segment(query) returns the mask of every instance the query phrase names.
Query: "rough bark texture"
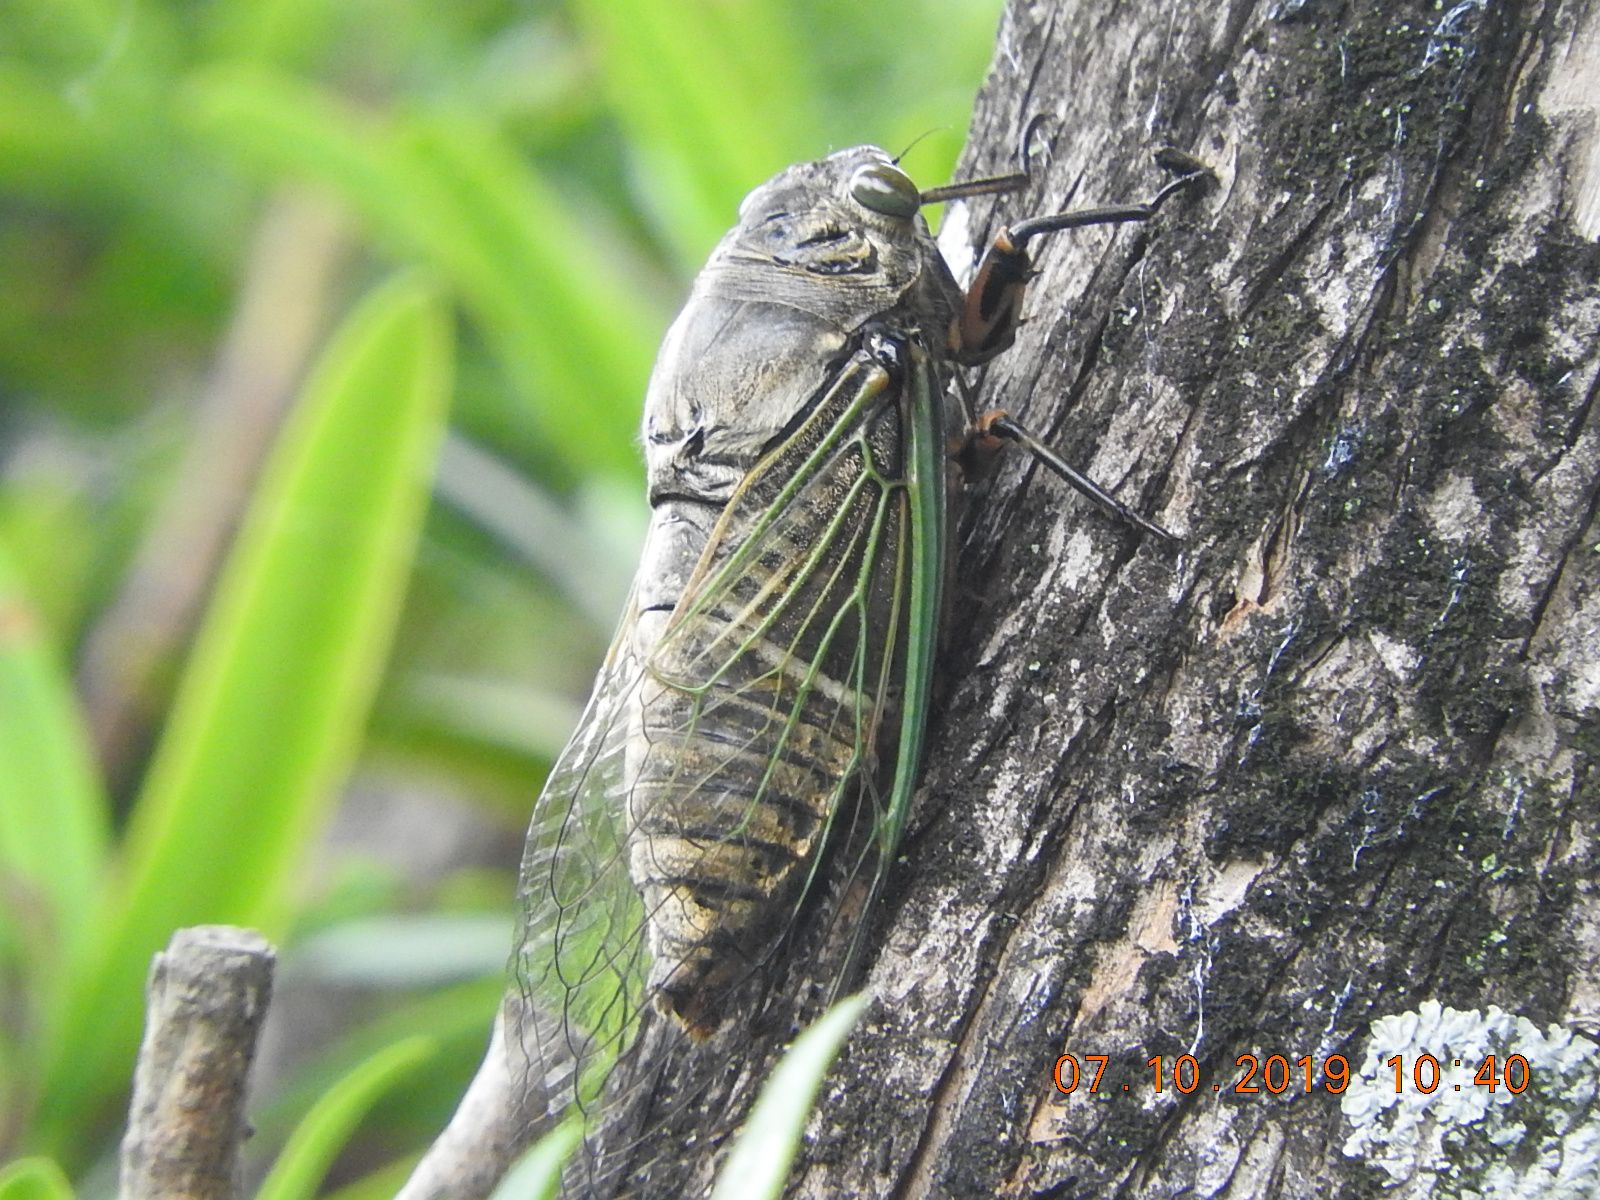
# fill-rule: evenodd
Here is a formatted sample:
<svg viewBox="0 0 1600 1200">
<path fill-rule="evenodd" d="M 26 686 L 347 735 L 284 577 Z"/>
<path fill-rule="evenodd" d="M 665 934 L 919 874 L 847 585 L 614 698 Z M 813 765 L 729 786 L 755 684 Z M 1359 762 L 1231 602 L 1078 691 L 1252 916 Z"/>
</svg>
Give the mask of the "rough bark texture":
<svg viewBox="0 0 1600 1200">
<path fill-rule="evenodd" d="M 1233 1093 L 1238 1055 L 1345 1056 L 1360 1074 L 1375 1019 L 1420 1009 L 1406 1061 L 1426 1050 L 1446 1059 L 1443 1094 L 1483 1095 L 1449 1060 L 1498 1019 L 1490 1004 L 1531 1019 L 1523 1045 L 1550 1044 L 1600 1021 L 1600 907 L 1593 888 L 1600 798 L 1600 414 L 1596 414 L 1600 253 L 1600 9 L 1594 3 L 1403 5 L 1307 0 L 1157 7 L 1081 2 L 1012 5 L 970 138 L 966 175 L 1007 168 L 1025 122 L 1048 115 L 1049 166 L 1028 196 L 978 203 L 965 215 L 974 245 L 1010 216 L 1140 198 L 1159 182 L 1149 151 L 1170 143 L 1214 164 L 1221 185 L 1143 228 L 1063 234 L 1041 252 L 1024 336 L 988 370 L 983 403 L 1010 406 L 1097 478 L 1186 538 L 1176 553 L 1115 527 L 1019 458 L 967 522 L 945 700 L 871 984 L 880 1000 L 827 1087 L 795 1191 L 799 1196 L 1301 1196 L 1373 1193 L 1393 1179 L 1414 1195 L 1495 1194 L 1495 1167 L 1521 1171 L 1543 1136 L 1579 1171 L 1572 1130 L 1594 1135 L 1594 1112 L 1557 1110 L 1563 1075 L 1536 1057 L 1533 1089 L 1495 1102 L 1530 1131 L 1487 1164 L 1465 1125 L 1450 1135 L 1457 1177 L 1416 1166 L 1446 1120 L 1425 1121 L 1418 1149 L 1300 1078 L 1282 1095 Z M 1110 1057 L 1098 1096 L 1057 1092 L 1051 1066 L 1064 1053 Z M 1195 1055 L 1200 1087 L 1155 1093 L 1148 1057 Z M 1578 1172 L 1573 1196 L 1600 1185 Z"/>
<path fill-rule="evenodd" d="M 1244 0 L 1222 7 L 1066 1 L 1011 6 L 971 135 L 964 177 L 1011 170 L 1023 126 L 1042 116 L 1029 192 L 954 208 L 943 240 L 953 257 L 970 256 L 1007 218 L 1145 199 L 1164 181 L 1151 151 L 1172 144 L 1214 166 L 1219 184 L 1142 227 L 1087 230 L 1041 240 L 1023 335 L 981 379 L 981 403 L 1009 408 L 1120 497 L 1184 536 L 1175 550 L 1116 525 L 1016 454 L 964 520 L 945 676 L 917 809 L 865 956 L 876 1001 L 826 1086 L 796 1170 L 795 1196 L 1270 1197 L 1385 1195 L 1590 1195 L 1600 1184 L 1591 1042 L 1600 1014 L 1600 908 L 1593 885 L 1600 804 L 1600 415 L 1595 412 L 1600 314 L 1600 5 L 1570 0 L 1542 5 Z M 698 1195 L 789 1025 L 776 1008 L 690 1054 L 659 1028 L 631 1069 L 658 1140 L 629 1170 L 641 1195 Z M 1442 1058 L 1445 1111 L 1412 1085 L 1396 1100 L 1385 1056 Z M 1535 1085 L 1519 1095 L 1471 1082 L 1484 1053 L 1530 1058 Z M 772 993 L 814 1016 L 804 985 L 831 950 L 800 945 Z M 1330 1095 L 1322 1068 L 1336 1054 L 1373 1086 Z M 1051 1068 L 1070 1052 L 1086 1072 L 1073 1095 L 1056 1090 Z M 1174 1059 L 1193 1055 L 1193 1091 L 1175 1087 Z M 1167 1064 L 1159 1093 L 1147 1059 Z"/>
<path fill-rule="evenodd" d="M 224 926 L 202 926 L 176 931 L 167 949 L 154 957 L 147 987 L 146 1029 L 137 1064 L 128 1125 L 121 1149 L 119 1200 L 230 1200 L 240 1194 L 239 1151 L 249 1128 L 243 1112 L 249 1072 L 269 1000 L 276 954 L 257 932 Z"/>
</svg>

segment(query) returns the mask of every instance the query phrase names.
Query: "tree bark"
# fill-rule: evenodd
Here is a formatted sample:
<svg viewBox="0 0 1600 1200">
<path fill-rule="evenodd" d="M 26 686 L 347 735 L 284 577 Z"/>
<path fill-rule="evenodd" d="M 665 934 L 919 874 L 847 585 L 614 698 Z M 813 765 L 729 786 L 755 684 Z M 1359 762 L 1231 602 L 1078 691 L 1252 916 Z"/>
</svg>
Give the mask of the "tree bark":
<svg viewBox="0 0 1600 1200">
<path fill-rule="evenodd" d="M 964 518 L 943 691 L 908 837 L 868 943 L 867 985 L 878 998 L 824 1089 L 793 1179 L 796 1197 L 1294 1197 L 1333 1194 L 1589 1194 L 1596 1187 L 1593 1033 L 1600 1022 L 1600 907 L 1593 884 L 1600 811 L 1600 416 L 1596 415 L 1600 314 L 1600 5 L 1579 0 L 1513 5 L 1287 0 L 1164 8 L 1060 0 L 1010 5 L 960 177 L 1006 173 L 1035 118 L 1033 181 L 1025 194 L 953 206 L 942 242 L 969 263 L 1005 221 L 1084 205 L 1144 201 L 1165 181 L 1151 152 L 1172 145 L 1211 165 L 1217 186 L 1171 203 L 1147 226 L 1082 230 L 1040 239 L 1022 336 L 980 379 L 979 405 L 1007 408 L 1120 498 L 1183 536 L 1175 550 L 1114 523 L 1016 454 Z M 715 1079 L 684 1065 L 669 1035 L 644 1055 L 635 1093 L 679 1098 L 648 1168 L 629 1167 L 642 1195 L 698 1195 L 786 1029 L 772 1022 L 739 1032 L 741 1058 Z M 1390 1054 L 1442 1059 L 1438 1108 L 1413 1074 L 1395 1099 Z M 1533 1086 L 1507 1090 L 1503 1059 L 1526 1056 Z M 1082 1072 L 1070 1095 L 1055 1084 L 1063 1054 Z M 806 979 L 804 947 L 776 994 Z M 1496 1091 L 1471 1076 L 1494 1052 Z"/>
<path fill-rule="evenodd" d="M 276 954 L 258 932 L 225 926 L 202 926 L 177 930 L 165 951 L 154 956 L 148 982 L 146 1028 L 137 1064 L 127 1130 L 121 1147 L 119 1200 L 231 1200 L 241 1194 L 239 1152 L 249 1129 L 244 1108 L 250 1069 L 269 1001 Z"/>
<path fill-rule="evenodd" d="M 980 248 L 1004 218 L 1145 197 L 1159 181 L 1149 152 L 1170 143 L 1213 165 L 1220 186 L 1143 227 L 1058 234 L 1039 254 L 1022 337 L 987 373 L 981 403 L 1011 408 L 1095 478 L 1185 538 L 1175 553 L 1113 525 L 1018 456 L 966 524 L 946 697 L 870 985 L 879 1003 L 826 1090 L 794 1193 L 799 1196 L 1278 1197 L 1372 1193 L 1391 1181 L 1418 1195 L 1492 1194 L 1496 1165 L 1561 1195 L 1553 1168 L 1526 1165 L 1536 1146 L 1563 1156 L 1578 1196 L 1600 1185 L 1572 1142 L 1598 1118 L 1556 1096 L 1580 1077 L 1534 1055 L 1534 1087 L 1494 1102 L 1529 1133 L 1491 1152 L 1474 1139 L 1497 1126 L 1424 1115 L 1419 1146 L 1448 1133 L 1457 1176 L 1436 1173 L 1393 1121 L 1427 1103 L 1409 1074 L 1424 1051 L 1445 1059 L 1444 1095 L 1483 1096 L 1450 1062 L 1465 1047 L 1547 1047 L 1600 1021 L 1600 908 L 1594 893 L 1600 750 L 1600 420 L 1595 411 L 1600 320 L 1600 8 L 1592 3 L 1399 5 L 1280 0 L 1223 7 L 1013 3 L 972 128 L 964 176 L 1008 169 L 1025 123 L 1044 114 L 1050 162 L 1026 197 L 979 202 L 955 218 Z M 1392 1069 L 1364 1063 L 1377 1043 L 1405 1050 L 1406 1094 L 1379 1119 L 1348 1110 L 1319 1071 L 1335 1053 L 1394 1092 Z M 1245 1054 L 1286 1056 L 1293 1084 L 1282 1094 L 1235 1092 Z M 1070 1052 L 1085 1072 L 1074 1094 L 1057 1090 L 1051 1068 Z M 1170 1074 L 1181 1054 L 1194 1055 L 1199 1087 L 1182 1095 Z M 1508 1046 L 1492 1004 L 1531 1020 Z M 1409 1044 L 1378 1019 L 1417 1012 Z M 1168 1078 L 1158 1094 L 1147 1059 L 1159 1054 Z M 1109 1060 L 1095 1096 L 1089 1054 Z"/>
</svg>

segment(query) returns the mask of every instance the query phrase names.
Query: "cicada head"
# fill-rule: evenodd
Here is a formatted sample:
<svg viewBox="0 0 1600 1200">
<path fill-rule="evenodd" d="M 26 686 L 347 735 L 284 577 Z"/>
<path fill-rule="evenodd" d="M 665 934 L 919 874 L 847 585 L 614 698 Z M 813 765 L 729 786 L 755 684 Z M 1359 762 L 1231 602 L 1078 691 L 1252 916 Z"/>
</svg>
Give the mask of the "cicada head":
<svg viewBox="0 0 1600 1200">
<path fill-rule="evenodd" d="M 771 266 L 816 278 L 818 290 L 845 299 L 856 296 L 849 315 L 862 318 L 914 295 L 925 276 L 944 274 L 943 263 L 920 212 L 920 194 L 915 184 L 883 149 L 866 145 L 842 150 L 820 160 L 796 164 L 750 192 L 739 209 L 740 221 L 713 257 L 756 258 Z M 947 300 L 954 291 L 938 279 L 934 294 Z M 840 320 L 853 329 L 861 321 Z"/>
</svg>

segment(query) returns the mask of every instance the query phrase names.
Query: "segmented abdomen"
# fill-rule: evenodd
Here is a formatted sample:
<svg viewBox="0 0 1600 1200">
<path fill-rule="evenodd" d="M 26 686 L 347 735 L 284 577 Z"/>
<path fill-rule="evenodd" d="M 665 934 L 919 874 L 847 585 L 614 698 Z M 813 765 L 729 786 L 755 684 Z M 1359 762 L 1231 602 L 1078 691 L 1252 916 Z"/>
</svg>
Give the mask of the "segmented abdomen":
<svg viewBox="0 0 1600 1200">
<path fill-rule="evenodd" d="M 649 659 L 628 751 L 630 874 L 644 901 L 653 989 L 693 1032 L 707 1035 L 719 1023 L 721 999 L 767 957 L 786 927 L 835 825 L 858 814 L 859 789 L 871 787 L 876 761 L 875 740 L 888 696 L 902 603 L 904 494 L 900 481 L 899 406 L 863 404 L 870 388 L 888 382 L 866 375 L 830 397 L 839 407 L 856 406 L 854 421 L 824 405 L 729 505 L 723 524 L 749 522 L 749 529 L 724 528 L 711 544 L 723 548 L 701 565 L 695 607 L 676 612 Z"/>
</svg>

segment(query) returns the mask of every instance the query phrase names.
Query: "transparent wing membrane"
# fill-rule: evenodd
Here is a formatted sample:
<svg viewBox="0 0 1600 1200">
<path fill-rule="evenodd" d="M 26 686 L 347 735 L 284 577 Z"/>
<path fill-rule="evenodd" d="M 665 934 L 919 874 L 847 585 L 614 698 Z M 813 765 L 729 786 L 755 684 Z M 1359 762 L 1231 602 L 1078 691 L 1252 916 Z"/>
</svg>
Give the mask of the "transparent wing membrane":
<svg viewBox="0 0 1600 1200">
<path fill-rule="evenodd" d="M 711 1035 L 735 1009 L 786 937 L 825 861 L 845 871 L 874 870 L 884 814 L 880 736 L 900 706 L 909 587 L 912 507 L 906 476 L 907 393 L 895 374 L 862 349 L 843 362 L 818 392 L 805 418 L 746 476 L 717 522 L 687 587 L 654 646 L 638 645 L 638 608 L 632 601 L 579 728 L 557 763 L 535 809 L 522 871 L 523 928 L 515 965 L 526 1001 L 557 1016 L 560 1033 L 521 1048 L 555 1112 L 575 1103 L 592 1112 L 602 1079 L 634 1043 L 648 1008 L 668 1010 L 696 1039 Z"/>
</svg>

